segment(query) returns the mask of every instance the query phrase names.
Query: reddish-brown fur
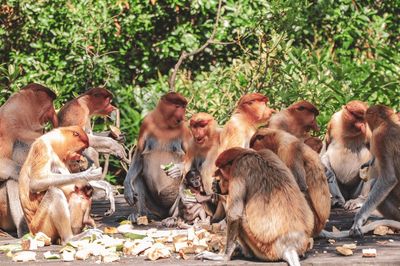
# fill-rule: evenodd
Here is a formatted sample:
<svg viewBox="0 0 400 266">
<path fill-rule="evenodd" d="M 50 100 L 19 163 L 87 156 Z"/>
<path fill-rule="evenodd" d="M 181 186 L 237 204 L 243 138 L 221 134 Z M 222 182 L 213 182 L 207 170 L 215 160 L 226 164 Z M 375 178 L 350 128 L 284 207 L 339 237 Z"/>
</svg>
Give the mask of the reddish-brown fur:
<svg viewBox="0 0 400 266">
<path fill-rule="evenodd" d="M 125 197 L 130 205 L 135 206 L 132 220 L 135 220 L 137 215 L 147 215 L 154 214 L 156 219 L 160 219 L 166 218 L 169 214 L 168 210 L 173 206 L 178 194 L 180 179 L 174 179 L 166 175 L 164 171 L 160 169 L 160 164 L 167 164 L 172 162 L 176 164 L 186 163 L 191 160 L 188 156 L 188 146 L 191 136 L 188 128 L 185 122 L 185 115 L 187 100 L 181 95 L 173 91 L 162 96 L 156 108 L 145 117 L 141 125 L 137 147 L 130 167 L 124 183 L 125 191 Z M 138 189 L 137 186 L 145 187 L 150 192 L 145 194 L 142 188 Z"/>
<path fill-rule="evenodd" d="M 317 137 L 309 137 L 303 141 L 303 142 L 311 148 L 318 153 L 320 153 L 322 149 L 323 145 L 323 143 L 321 139 Z"/>
<path fill-rule="evenodd" d="M 25 159 L 27 151 L 23 150 L 19 152 L 19 158 L 13 159 L 14 144 L 18 141 L 29 145 L 37 138 L 43 134 L 45 123 L 51 122 L 55 128 L 58 126 L 58 120 L 53 105 L 53 101 L 56 97 L 55 93 L 46 87 L 35 83 L 31 83 L 23 88 L 18 92 L 12 95 L 0 109 L 0 181 L 2 184 L 0 190 L 0 228 L 4 230 L 13 230 L 17 228 L 18 235 L 22 237 L 23 229 L 21 223 L 23 216 L 18 197 L 18 188 L 17 181 L 19 172 L 19 168 Z"/>
<path fill-rule="evenodd" d="M 75 160 L 80 157 L 81 152 L 89 145 L 88 137 L 81 127 L 77 126 L 57 128 L 36 140 L 33 144 L 26 160 L 21 170 L 19 184 L 19 188 L 21 203 L 29 229 L 33 233 L 42 232 L 49 236 L 54 241 L 61 237 L 62 242 L 72 237 L 71 225 L 76 222 L 70 220 L 67 197 L 69 197 L 73 194 L 86 193 L 85 190 L 77 193 L 75 185 L 76 181 L 87 181 L 91 180 L 87 175 L 69 174 L 66 164 L 69 160 Z M 94 177 L 101 177 L 101 169 Z M 53 177 L 54 172 L 61 177 Z M 58 182 L 63 182 L 58 185 L 51 185 Z M 60 213 L 60 216 L 55 217 L 56 212 Z M 64 175 L 64 177 L 57 173 L 58 171 Z M 62 191 L 63 196 L 57 191 Z M 77 219 L 83 220 L 79 216 Z"/>
<path fill-rule="evenodd" d="M 191 116 L 189 123 L 191 132 L 193 137 L 189 147 L 189 153 L 188 157 L 193 159 L 192 160 L 190 168 L 196 168 L 200 171 L 204 188 L 207 194 L 212 194 L 212 184 L 213 178 L 212 176 L 215 170 L 215 161 L 218 154 L 218 150 L 220 142 L 220 129 L 217 124 L 217 123 L 211 115 L 206 113 L 198 113 Z"/>
<path fill-rule="evenodd" d="M 113 96 L 111 92 L 105 88 L 97 87 L 99 88 L 93 88 L 76 98 L 66 103 L 60 110 L 58 114 L 59 121 L 61 126 L 68 126 L 77 125 L 83 128 L 87 127 L 87 126 L 90 121 L 91 116 L 96 115 L 107 115 L 116 109 L 111 103 Z"/>
<path fill-rule="evenodd" d="M 352 235 L 358 235 L 362 234 L 362 226 L 367 220 L 370 214 L 377 208 L 385 218 L 400 221 L 400 155 L 400 127 L 396 113 L 389 107 L 382 105 L 376 105 L 368 108 L 365 114 L 365 118 L 372 132 L 371 144 L 370 149 L 375 159 L 373 167 L 377 169 L 373 177 L 376 181 L 370 192 L 366 201 L 354 218 L 354 223 L 350 231 Z"/>
<path fill-rule="evenodd" d="M 326 176 L 331 179 L 330 186 L 333 204 L 345 205 L 345 208 L 354 209 L 360 206 L 368 194 L 370 183 L 363 184 L 363 190 L 360 192 L 356 190 L 361 181 L 359 174 L 359 170 L 361 165 L 369 160 L 371 156 L 367 146 L 371 134 L 364 118 L 364 114 L 368 107 L 364 102 L 355 100 L 349 102 L 333 115 L 328 125 L 327 132 L 324 141 L 324 146 L 321 152 L 321 159 L 327 170 Z"/>
<path fill-rule="evenodd" d="M 303 100 L 291 105 L 287 108 L 272 116 L 269 123 L 268 127 L 274 129 L 280 129 L 286 131 L 299 138 L 303 140 L 309 137 L 309 130 L 319 131 L 319 128 L 317 124 L 316 118 L 319 114 L 318 109 L 314 105 L 307 101 Z"/>
<path fill-rule="evenodd" d="M 232 147 L 242 147 L 244 148 L 249 147 L 249 142 L 251 137 L 259 126 L 266 124 L 274 111 L 267 106 L 268 100 L 269 98 L 259 93 L 250 93 L 241 97 L 232 116 L 222 130 L 220 140 L 221 144 L 219 152 L 221 152 Z"/>
<path fill-rule="evenodd" d="M 330 195 L 327 181 L 322 164 L 321 163 L 318 154 L 294 136 L 284 131 L 266 128 L 258 130 L 251 139 L 250 147 L 256 150 L 269 149 L 275 153 L 286 165 L 297 179 L 305 179 L 307 190 L 304 192 L 311 208 L 314 214 L 314 226 L 313 235 L 316 236 L 320 233 L 325 226 L 330 214 Z"/>
<path fill-rule="evenodd" d="M 298 254 L 304 254 L 307 250 L 313 226 L 312 213 L 304 197 L 296 184 L 293 176 L 288 169 L 275 154 L 268 150 L 255 151 L 241 148 L 232 148 L 221 153 L 216 162 L 222 181 L 221 191 L 228 194 L 226 211 L 227 215 L 228 230 L 225 259 L 230 259 L 235 247 L 236 236 L 241 244 L 243 252 L 248 256 L 250 250 L 258 259 L 274 261 L 282 259 L 297 259 L 287 255 L 288 251 L 295 252 L 298 261 Z"/>
</svg>

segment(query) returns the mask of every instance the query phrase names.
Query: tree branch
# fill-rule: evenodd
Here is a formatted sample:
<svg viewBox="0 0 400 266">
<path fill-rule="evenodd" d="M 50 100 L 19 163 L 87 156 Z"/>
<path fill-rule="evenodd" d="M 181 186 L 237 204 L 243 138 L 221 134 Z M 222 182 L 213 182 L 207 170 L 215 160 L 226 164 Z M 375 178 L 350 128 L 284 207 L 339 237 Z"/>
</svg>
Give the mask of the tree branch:
<svg viewBox="0 0 400 266">
<path fill-rule="evenodd" d="M 217 12 L 216 19 L 213 29 L 213 30 L 208 40 L 199 48 L 189 53 L 185 51 L 182 52 L 176 64 L 175 64 L 173 72 L 170 78 L 169 83 L 170 91 L 175 91 L 175 82 L 176 76 L 180 66 L 185 59 L 199 53 L 205 49 L 209 44 L 215 42 L 214 38 L 218 27 L 221 10 L 222 4 L 222 0 L 219 0 Z"/>
</svg>

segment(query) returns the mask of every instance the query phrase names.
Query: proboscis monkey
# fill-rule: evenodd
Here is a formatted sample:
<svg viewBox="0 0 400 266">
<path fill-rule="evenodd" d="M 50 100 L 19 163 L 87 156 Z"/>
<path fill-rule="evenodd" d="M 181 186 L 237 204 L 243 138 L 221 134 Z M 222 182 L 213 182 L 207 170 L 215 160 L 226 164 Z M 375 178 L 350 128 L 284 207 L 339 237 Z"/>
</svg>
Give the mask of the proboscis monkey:
<svg viewBox="0 0 400 266">
<path fill-rule="evenodd" d="M 249 146 L 250 139 L 253 135 L 258 127 L 267 123 L 271 116 L 274 110 L 268 107 L 267 105 L 269 98 L 259 93 L 251 93 L 243 96 L 239 100 L 232 116 L 228 122 L 224 126 L 220 136 L 220 143 L 219 153 L 232 147 L 239 147 L 248 148 Z"/>
<path fill-rule="evenodd" d="M 74 238 L 72 225 L 77 223 L 70 219 L 78 216 L 72 215 L 69 207 L 68 198 L 76 189 L 77 184 L 99 179 L 101 178 L 101 168 L 90 168 L 83 172 L 70 174 L 68 167 L 68 161 L 73 160 L 77 160 L 81 155 L 82 151 L 89 146 L 89 140 L 87 135 L 80 126 L 76 126 L 56 128 L 37 139 L 32 145 L 27 158 L 21 170 L 19 182 L 19 193 L 22 207 L 30 232 L 34 234 L 41 231 L 51 238 L 54 244 L 60 238 L 62 244 L 66 244 L 69 240 L 79 238 L 83 235 L 79 235 Z"/>
<path fill-rule="evenodd" d="M 329 217 L 331 204 L 329 189 L 323 166 L 317 153 L 299 139 L 287 132 L 282 130 L 266 128 L 260 128 L 254 135 L 251 140 L 250 147 L 256 150 L 268 149 L 274 152 L 286 165 L 290 169 L 301 189 L 305 195 L 307 200 L 314 215 L 314 226 L 313 235 L 318 236 L 325 226 Z"/>
<path fill-rule="evenodd" d="M 122 159 L 126 162 L 128 161 L 124 147 L 115 140 L 110 137 L 96 135 L 92 131 L 90 123 L 92 116 L 105 116 L 110 114 L 118 108 L 114 107 L 111 103 L 113 96 L 111 92 L 105 88 L 97 87 L 98 88 L 93 88 L 76 98 L 66 103 L 61 109 L 58 114 L 60 126 L 67 126 L 76 125 L 81 127 L 85 130 L 89 137 L 90 148 L 84 151 L 85 156 L 98 167 L 99 165 L 99 153 L 112 154 Z M 106 216 L 113 214 L 115 210 L 115 201 L 111 185 L 103 180 L 101 181 L 92 181 L 91 184 L 95 190 L 100 189 L 105 191 L 105 197 L 110 200 L 111 207 L 105 214 Z"/>
<path fill-rule="evenodd" d="M 309 248 L 309 241 L 313 228 L 313 215 L 291 172 L 273 152 L 267 149 L 261 150 L 257 152 L 253 150 L 240 148 L 231 148 L 220 154 L 216 162 L 219 169 L 217 174 L 221 176 L 220 188 L 222 193 L 227 195 L 226 215 L 227 219 L 227 240 L 224 255 L 207 252 L 201 253 L 195 257 L 201 259 L 224 260 L 230 260 L 239 241 L 243 254 L 247 257 L 254 257 L 266 261 L 275 261 L 283 259 L 290 265 L 300 265 L 299 256 L 304 254 Z"/>
<path fill-rule="evenodd" d="M 398 117 L 392 109 L 383 105 L 375 105 L 368 108 L 365 113 L 365 120 L 372 132 L 372 136 L 370 142 L 370 150 L 374 158 L 372 167 L 371 176 L 375 182 L 372 187 L 364 204 L 355 216 L 353 225 L 349 231 L 343 231 L 336 233 L 324 232 L 323 236 L 331 238 L 336 237 L 361 236 L 369 231 L 373 231 L 376 227 L 384 225 L 396 229 L 400 230 L 400 158 L 400 140 L 398 137 L 400 133 L 400 126 L 398 122 Z M 391 220 L 378 220 L 364 225 L 370 215 L 376 208 L 385 218 Z"/>
<path fill-rule="evenodd" d="M 69 126 L 74 125 L 81 126 L 85 130 L 89 137 L 90 147 L 94 148 L 97 152 L 111 154 L 123 159 L 126 160 L 126 153 L 124 148 L 116 141 L 110 137 L 96 136 L 92 131 L 90 121 L 93 116 L 103 116 L 108 115 L 117 108 L 111 104 L 113 96 L 111 92 L 104 88 L 99 87 L 97 88 L 93 88 L 76 98 L 68 102 L 62 107 L 58 113 L 58 117 L 60 126 Z"/>
<path fill-rule="evenodd" d="M 385 218 L 400 221 L 400 155 L 400 141 L 398 136 L 400 135 L 400 127 L 396 113 L 389 107 L 382 105 L 375 105 L 367 109 L 365 115 L 365 119 L 372 132 L 370 147 L 371 152 L 375 159 L 374 167 L 377 167 L 377 176 L 373 176 L 376 180 L 364 204 L 355 216 L 353 225 L 349 234 L 359 236 L 363 233 L 361 228 L 368 218 L 371 213 L 377 208 Z"/>
<path fill-rule="evenodd" d="M 319 131 L 319 127 L 317 123 L 316 118 L 319 114 L 318 109 L 311 103 L 307 101 L 303 100 L 295 103 L 291 105 L 287 108 L 273 115 L 270 120 L 268 127 L 274 129 L 280 129 L 286 131 L 295 136 L 303 141 L 309 137 L 310 130 Z"/>
<path fill-rule="evenodd" d="M 30 144 L 37 138 L 43 134 L 45 124 L 50 121 L 55 128 L 58 124 L 58 120 L 52 103 L 57 95 L 48 88 L 36 83 L 32 83 L 22 88 L 19 92 L 12 95 L 0 109 L 0 218 L 0 228 L 7 231 L 14 231 L 16 228 L 18 237 L 22 237 L 27 228 L 22 211 L 18 194 L 18 179 L 20 169 L 28 153 Z"/>
<path fill-rule="evenodd" d="M 360 179 L 359 172 L 361 165 L 371 159 L 371 154 L 368 149 L 370 131 L 364 118 L 364 114 L 368 107 L 366 103 L 360 101 L 354 100 L 343 106 L 341 110 L 335 113 L 332 117 L 328 125 L 327 132 L 324 141 L 324 146 L 321 152 L 321 160 L 326 169 L 326 173 L 332 198 L 332 206 L 336 205 L 343 206 L 347 209 L 354 209 L 358 208 L 362 205 L 366 198 L 370 189 L 370 185 L 372 181 L 364 182 Z"/>
<path fill-rule="evenodd" d="M 190 143 L 189 150 L 190 156 L 188 157 L 193 158 L 191 168 L 197 169 L 201 172 L 202 183 L 206 193 L 208 194 L 212 194 L 212 189 L 213 175 L 216 169 L 215 166 L 215 161 L 218 155 L 218 151 L 220 142 L 220 136 L 221 130 L 212 115 L 205 113 L 197 113 L 191 116 L 189 123 L 191 132 L 193 137 Z"/>
<path fill-rule="evenodd" d="M 146 215 L 154 219 L 162 219 L 169 217 L 169 211 L 176 201 L 183 172 L 183 166 L 188 160 L 187 156 L 188 144 L 191 136 L 188 128 L 185 124 L 185 113 L 187 101 L 182 95 L 174 92 L 170 92 L 162 96 L 156 108 L 145 117 L 140 128 L 138 143 L 127 175 L 124 182 L 124 194 L 127 201 L 134 209 L 130 218 L 134 223 L 138 216 Z M 165 172 L 160 167 L 173 162 L 176 166 L 173 170 Z"/>
</svg>

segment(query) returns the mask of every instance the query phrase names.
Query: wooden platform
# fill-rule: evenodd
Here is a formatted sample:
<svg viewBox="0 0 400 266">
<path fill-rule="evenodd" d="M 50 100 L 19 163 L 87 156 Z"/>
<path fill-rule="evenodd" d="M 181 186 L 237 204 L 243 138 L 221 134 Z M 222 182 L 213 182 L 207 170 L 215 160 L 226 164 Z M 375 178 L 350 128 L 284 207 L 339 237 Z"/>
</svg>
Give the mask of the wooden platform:
<svg viewBox="0 0 400 266">
<path fill-rule="evenodd" d="M 377 236 L 369 234 L 360 239 L 355 239 L 347 238 L 338 240 L 334 243 L 329 243 L 327 239 L 315 239 L 314 247 L 301 262 L 302 265 L 331 265 L 335 266 L 350 265 L 400 265 L 400 234 L 381 236 Z M 93 206 L 93 214 L 98 225 L 102 227 L 105 225 L 115 226 L 129 215 L 131 209 L 125 201 L 122 195 L 116 197 L 116 212 L 110 217 L 103 217 L 102 214 L 106 211 L 109 206 L 108 202 L 96 202 Z M 114 264 L 123 264 L 146 265 L 151 264 L 174 265 L 225 265 L 220 262 L 200 261 L 194 260 L 192 255 L 189 260 L 180 260 L 176 259 L 175 254 L 169 259 L 164 259 L 153 262 L 147 261 L 142 257 L 122 257 L 119 262 L 114 262 Z M 38 262 L 30 262 L 29 265 L 33 264 L 38 265 L 98 265 L 94 257 L 85 261 L 63 262 L 59 260 L 47 261 L 43 259 L 42 253 L 49 250 L 53 251 L 57 251 L 62 247 L 55 245 L 44 248 L 40 248 L 37 252 Z M 341 209 L 333 209 L 331 215 L 330 221 L 327 227 L 328 230 L 332 230 L 333 225 L 340 230 L 345 230 L 351 228 L 354 213 L 348 212 Z M 335 247 L 354 242 L 357 246 L 353 256 L 345 257 L 336 254 Z M 264 262 L 252 261 L 247 261 L 240 258 L 235 258 L 228 265 L 246 265 L 265 264 Z M 373 258 L 362 258 L 362 248 L 375 248 L 377 251 L 377 257 Z M 4 254 L 0 254 L 0 265 L 14 265 L 19 264 L 13 262 Z M 13 243 L 18 243 L 18 239 L 7 237 L 0 237 L 0 244 Z M 277 263 L 268 263 L 268 265 L 287 265 L 281 261 Z"/>
</svg>

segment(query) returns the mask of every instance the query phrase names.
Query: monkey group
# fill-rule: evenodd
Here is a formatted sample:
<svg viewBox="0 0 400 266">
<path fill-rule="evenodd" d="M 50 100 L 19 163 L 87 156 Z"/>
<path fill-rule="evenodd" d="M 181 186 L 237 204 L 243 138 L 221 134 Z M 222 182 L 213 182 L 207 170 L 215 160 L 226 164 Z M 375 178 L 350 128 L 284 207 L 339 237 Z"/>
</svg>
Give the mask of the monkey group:
<svg viewBox="0 0 400 266">
<path fill-rule="evenodd" d="M 115 212 L 114 198 L 111 185 L 104 180 L 99 161 L 99 154 L 111 154 L 130 164 L 124 183 L 124 197 L 132 207 L 132 213 L 128 218 L 134 223 L 141 215 L 153 220 L 161 220 L 165 226 L 195 226 L 217 222 L 226 223 L 227 239 L 224 255 L 205 252 L 198 255 L 201 259 L 230 260 L 238 244 L 242 255 L 268 261 L 285 260 L 291 265 L 300 265 L 299 259 L 310 249 L 310 238 L 330 234 L 324 230 L 332 207 L 342 207 L 348 210 L 359 209 L 348 235 L 359 236 L 368 231 L 364 225 L 370 214 L 376 209 L 386 218 L 400 222 L 400 167 L 399 116 L 391 108 L 381 105 L 368 106 L 365 102 L 354 100 L 347 103 L 331 117 L 324 139 L 311 135 L 320 130 L 317 122 L 318 110 L 311 102 L 301 100 L 280 111 L 269 108 L 268 97 L 260 93 L 247 93 L 239 99 L 229 120 L 221 127 L 210 113 L 195 113 L 186 121 L 187 99 L 179 93 L 169 92 L 162 96 L 157 105 L 142 121 L 135 151 L 130 162 L 124 147 L 115 139 L 92 131 L 91 122 L 92 116 L 106 116 L 118 109 L 111 104 L 113 96 L 109 90 L 100 87 L 91 89 L 65 104 L 57 114 L 53 105 L 57 95 L 47 87 L 32 83 L 11 96 L 0 109 L 0 229 L 7 231 L 15 230 L 19 238 L 28 230 L 32 233 L 43 232 L 55 242 L 65 243 L 83 236 L 85 226 L 96 227 L 90 215 L 93 193 L 98 189 L 103 189 L 112 204 L 108 214 Z M 54 128 L 45 134 L 44 127 L 48 121 Z M 361 175 L 368 168 L 368 180 L 364 181 Z"/>
</svg>

